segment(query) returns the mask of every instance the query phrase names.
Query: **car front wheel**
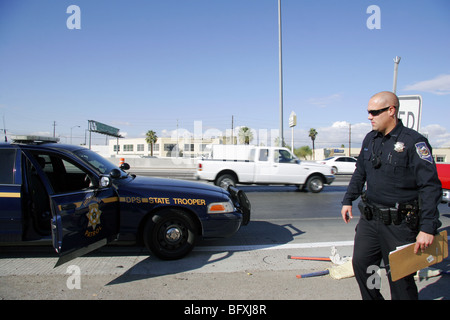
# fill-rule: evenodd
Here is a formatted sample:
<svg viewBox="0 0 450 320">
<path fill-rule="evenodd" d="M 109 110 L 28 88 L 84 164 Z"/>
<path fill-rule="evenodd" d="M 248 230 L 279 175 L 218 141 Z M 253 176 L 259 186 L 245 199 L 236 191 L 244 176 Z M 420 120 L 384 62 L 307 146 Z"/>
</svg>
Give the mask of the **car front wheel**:
<svg viewBox="0 0 450 320">
<path fill-rule="evenodd" d="M 321 192 L 324 186 L 324 182 L 322 178 L 319 176 L 313 176 L 309 178 L 308 179 L 306 184 L 307 186 L 307 188 L 310 192 L 315 193 Z"/>
<path fill-rule="evenodd" d="M 144 242 L 147 248 L 160 259 L 169 260 L 179 259 L 187 255 L 194 248 L 197 232 L 196 225 L 190 216 L 185 212 L 177 210 L 169 209 L 157 213 L 147 222 L 144 231 Z"/>
</svg>

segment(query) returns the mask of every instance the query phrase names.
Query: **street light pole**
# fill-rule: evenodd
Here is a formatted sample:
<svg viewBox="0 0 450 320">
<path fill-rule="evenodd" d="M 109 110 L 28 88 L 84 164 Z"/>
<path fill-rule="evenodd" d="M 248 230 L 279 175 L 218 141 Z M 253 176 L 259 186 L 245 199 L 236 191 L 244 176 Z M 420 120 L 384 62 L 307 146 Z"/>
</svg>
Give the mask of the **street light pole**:
<svg viewBox="0 0 450 320">
<path fill-rule="evenodd" d="M 70 144 L 72 144 L 72 129 L 76 127 L 80 128 L 80 126 L 78 125 L 76 126 L 71 127 L 70 132 Z"/>
<path fill-rule="evenodd" d="M 283 84 L 282 63 L 282 41 L 281 20 L 281 0 L 278 0 L 278 20 L 279 42 L 279 94 L 280 122 L 279 126 L 280 134 L 280 139 L 279 143 L 280 147 L 283 147 L 283 143 L 284 139 L 283 134 Z"/>
<path fill-rule="evenodd" d="M 397 82 L 398 66 L 401 59 L 401 57 L 397 56 L 394 59 L 394 72 L 393 89 L 393 90 L 394 95 L 396 92 Z"/>
</svg>

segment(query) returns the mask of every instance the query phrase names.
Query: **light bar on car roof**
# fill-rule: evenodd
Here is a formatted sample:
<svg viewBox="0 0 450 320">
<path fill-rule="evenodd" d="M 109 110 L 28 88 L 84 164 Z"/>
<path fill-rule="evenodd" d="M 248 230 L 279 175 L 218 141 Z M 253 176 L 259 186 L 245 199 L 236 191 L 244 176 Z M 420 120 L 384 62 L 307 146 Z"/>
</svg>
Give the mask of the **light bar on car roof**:
<svg viewBox="0 0 450 320">
<path fill-rule="evenodd" d="M 15 135 L 11 137 L 14 143 L 46 143 L 44 142 L 51 143 L 56 143 L 60 141 L 60 139 L 56 137 L 43 136 L 31 135 Z"/>
</svg>

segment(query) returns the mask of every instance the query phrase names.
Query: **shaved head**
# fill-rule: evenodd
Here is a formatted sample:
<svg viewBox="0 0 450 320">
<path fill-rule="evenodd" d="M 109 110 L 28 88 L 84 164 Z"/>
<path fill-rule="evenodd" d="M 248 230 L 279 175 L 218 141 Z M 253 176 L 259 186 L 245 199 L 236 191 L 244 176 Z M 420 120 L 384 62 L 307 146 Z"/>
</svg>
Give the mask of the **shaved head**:
<svg viewBox="0 0 450 320">
<path fill-rule="evenodd" d="M 378 104 L 382 105 L 391 106 L 395 106 L 398 110 L 399 105 L 399 101 L 398 97 L 393 93 L 388 91 L 384 91 L 376 94 L 371 97 L 371 101 Z"/>
<path fill-rule="evenodd" d="M 369 115 L 368 119 L 370 120 L 372 125 L 372 129 L 380 132 L 384 135 L 390 132 L 396 125 L 398 121 L 398 117 L 399 101 L 398 97 L 394 93 L 387 91 L 382 91 L 372 96 L 369 101 L 368 107 Z M 378 111 L 380 112 L 376 113 L 373 111 Z"/>
</svg>

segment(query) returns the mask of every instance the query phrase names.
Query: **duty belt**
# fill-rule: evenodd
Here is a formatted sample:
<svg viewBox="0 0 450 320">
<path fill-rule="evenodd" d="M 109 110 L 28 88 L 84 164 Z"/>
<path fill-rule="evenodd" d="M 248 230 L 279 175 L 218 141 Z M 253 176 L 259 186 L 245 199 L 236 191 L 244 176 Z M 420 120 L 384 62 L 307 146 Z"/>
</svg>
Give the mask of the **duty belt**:
<svg viewBox="0 0 450 320">
<path fill-rule="evenodd" d="M 388 207 L 371 202 L 364 199 L 358 205 L 359 209 L 364 216 L 368 220 L 381 220 L 385 225 L 389 225 L 393 223 L 395 225 L 399 225 L 404 219 L 408 226 L 412 229 L 417 229 L 418 225 L 419 217 L 419 207 L 417 201 L 413 201 L 409 203 L 401 204 L 397 204 L 396 207 Z"/>
</svg>

